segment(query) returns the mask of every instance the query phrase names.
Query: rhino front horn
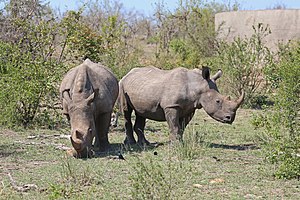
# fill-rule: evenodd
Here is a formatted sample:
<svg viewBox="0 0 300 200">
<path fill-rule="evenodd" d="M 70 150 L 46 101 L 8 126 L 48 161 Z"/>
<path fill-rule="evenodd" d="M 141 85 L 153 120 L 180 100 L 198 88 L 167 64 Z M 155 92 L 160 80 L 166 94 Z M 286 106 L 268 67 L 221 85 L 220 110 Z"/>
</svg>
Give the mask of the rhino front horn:
<svg viewBox="0 0 300 200">
<path fill-rule="evenodd" d="M 242 93 L 240 97 L 236 100 L 237 105 L 237 109 L 243 102 L 245 97 L 245 93 L 243 89 L 242 92 L 240 93 Z"/>
<path fill-rule="evenodd" d="M 71 136 L 70 138 L 72 145 L 76 151 L 82 150 L 81 149 L 81 142 L 79 142 L 77 141 L 77 142 L 73 140 L 73 139 Z M 79 139 L 75 139 L 77 140 Z"/>
</svg>

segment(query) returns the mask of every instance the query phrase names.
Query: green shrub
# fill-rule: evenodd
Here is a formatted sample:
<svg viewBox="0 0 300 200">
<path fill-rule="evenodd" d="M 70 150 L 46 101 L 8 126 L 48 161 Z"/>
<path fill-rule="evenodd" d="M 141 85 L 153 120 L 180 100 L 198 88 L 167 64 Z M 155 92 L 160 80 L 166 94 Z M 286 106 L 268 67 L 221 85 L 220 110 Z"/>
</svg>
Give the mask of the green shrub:
<svg viewBox="0 0 300 200">
<path fill-rule="evenodd" d="M 267 157 L 270 161 L 278 165 L 278 169 L 275 175 L 280 178 L 293 178 L 300 177 L 300 108 L 300 50 L 299 52 L 300 42 L 297 45 L 282 54 L 282 58 L 279 65 L 267 69 L 267 71 L 273 86 L 275 103 L 273 108 L 265 115 L 256 116 L 256 117 L 253 121 L 254 125 L 260 127 L 264 127 L 264 135 L 263 139 Z"/>
<path fill-rule="evenodd" d="M 15 35 L 19 34 L 23 36 L 16 41 L 0 41 L 0 58 L 1 62 L 0 81 L 0 86 L 2 89 L 0 96 L 0 107 L 2 114 L 0 118 L 0 124 L 8 126 L 17 126 L 21 125 L 27 127 L 33 123 L 37 114 L 48 107 L 54 108 L 57 98 L 57 82 L 60 78 L 60 74 L 64 71 L 62 64 L 56 62 L 54 58 L 56 37 L 52 37 L 55 33 L 57 27 L 53 20 L 42 20 L 38 22 L 27 20 L 14 19 L 12 22 L 12 27 L 18 27 L 18 31 Z M 43 108 L 42 104 L 47 106 Z"/>
<path fill-rule="evenodd" d="M 125 22 L 121 18 L 118 13 L 114 13 L 110 10 L 104 18 L 99 20 L 97 27 L 95 27 L 89 20 L 90 15 L 83 15 L 84 7 L 80 11 L 69 11 L 62 21 L 61 25 L 62 33 L 66 36 L 64 60 L 70 60 L 71 63 L 78 64 L 87 58 L 91 59 L 94 62 L 99 62 L 105 65 L 111 69 L 117 77 L 120 80 L 133 65 L 138 65 L 138 59 L 139 51 L 130 49 L 128 44 L 124 40 L 126 32 L 123 31 L 127 28 Z M 104 12 L 99 10 L 98 12 Z"/>
<path fill-rule="evenodd" d="M 274 65 L 274 56 L 268 47 L 264 43 L 264 38 L 271 33 L 269 28 L 262 26 L 264 25 L 259 23 L 257 27 L 253 26 L 254 34 L 249 38 L 237 38 L 231 43 L 220 41 L 217 55 L 209 64 L 216 68 L 221 68 L 225 72 L 223 77 L 220 81 L 223 88 L 227 94 L 231 93 L 237 96 L 240 95 L 241 90 L 244 90 L 246 94 L 244 106 L 249 107 L 256 107 L 260 96 L 264 96 L 266 91 L 266 81 L 263 72 L 263 68 Z"/>
<path fill-rule="evenodd" d="M 183 141 L 179 141 L 174 143 L 174 152 L 177 157 L 181 160 L 192 160 L 198 158 L 201 154 L 203 150 L 205 135 L 206 137 L 205 129 L 201 129 L 201 133 L 195 130 L 195 127 L 191 123 L 186 129 L 184 134 L 183 137 Z"/>
<path fill-rule="evenodd" d="M 165 69 L 174 68 L 180 66 L 190 68 L 194 68 L 200 66 L 205 58 L 213 55 L 215 48 L 214 44 L 215 38 L 214 14 L 215 14 L 214 6 L 218 6 L 217 4 L 209 3 L 205 3 L 201 1 L 190 0 L 188 1 L 180 1 L 178 9 L 174 13 L 164 10 L 164 7 L 159 4 L 157 5 L 156 20 L 159 27 L 157 34 L 157 43 L 158 47 L 156 53 L 156 58 L 155 65 Z"/>
</svg>

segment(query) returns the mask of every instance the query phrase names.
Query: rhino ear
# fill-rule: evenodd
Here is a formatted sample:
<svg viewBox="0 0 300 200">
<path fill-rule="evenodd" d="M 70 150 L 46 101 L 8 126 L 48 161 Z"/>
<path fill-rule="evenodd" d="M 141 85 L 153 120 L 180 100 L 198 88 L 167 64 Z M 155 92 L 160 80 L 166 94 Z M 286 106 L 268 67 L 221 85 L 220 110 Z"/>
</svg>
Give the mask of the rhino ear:
<svg viewBox="0 0 300 200">
<path fill-rule="evenodd" d="M 203 66 L 202 69 L 202 77 L 207 80 L 210 78 L 210 71 L 209 67 Z"/>
</svg>

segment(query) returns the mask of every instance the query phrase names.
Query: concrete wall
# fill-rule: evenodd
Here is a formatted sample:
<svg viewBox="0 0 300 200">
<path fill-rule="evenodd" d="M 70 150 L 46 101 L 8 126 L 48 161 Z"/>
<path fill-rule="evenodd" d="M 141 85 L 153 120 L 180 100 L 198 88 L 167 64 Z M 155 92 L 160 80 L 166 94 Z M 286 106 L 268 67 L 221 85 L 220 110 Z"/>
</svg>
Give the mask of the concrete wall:
<svg viewBox="0 0 300 200">
<path fill-rule="evenodd" d="M 215 18 L 216 30 L 220 27 L 220 31 L 218 37 L 224 39 L 228 41 L 233 41 L 233 38 L 237 36 L 243 37 L 247 37 L 251 36 L 254 32 L 252 27 L 254 24 L 257 28 L 258 23 L 263 23 L 264 25 L 268 24 L 272 32 L 269 36 L 266 37 L 266 42 L 269 47 L 274 48 L 278 42 L 286 42 L 289 40 L 295 40 L 300 39 L 300 9 L 296 9 L 294 10 L 267 10 L 245 11 L 237 11 L 220 13 L 216 14 Z M 219 25 L 224 24 L 221 26 Z"/>
</svg>

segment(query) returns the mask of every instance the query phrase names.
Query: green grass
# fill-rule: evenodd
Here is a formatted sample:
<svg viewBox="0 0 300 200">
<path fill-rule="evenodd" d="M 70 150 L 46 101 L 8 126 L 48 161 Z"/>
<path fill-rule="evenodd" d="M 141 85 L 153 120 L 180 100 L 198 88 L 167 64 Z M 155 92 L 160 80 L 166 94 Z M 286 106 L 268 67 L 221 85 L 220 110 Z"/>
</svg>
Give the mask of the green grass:
<svg viewBox="0 0 300 200">
<path fill-rule="evenodd" d="M 169 143 L 168 138 L 168 131 L 167 124 L 147 120 L 146 135 L 147 139 L 152 142 L 159 142 L 160 146 L 153 148 L 142 148 L 137 146 L 127 147 L 122 146 L 124 138 L 124 131 L 121 124 L 116 128 L 111 130 L 109 135 L 112 146 L 112 151 L 91 159 L 76 159 L 68 157 L 65 151 L 58 148 L 63 145 L 71 147 L 69 139 L 59 135 L 68 135 L 68 128 L 60 131 L 38 130 L 28 130 L 15 132 L 11 130 L 0 129 L 0 199 L 150 199 L 295 199 L 300 198 L 300 185 L 298 180 L 279 180 L 274 178 L 274 166 L 265 161 L 256 138 L 260 133 L 251 126 L 250 120 L 253 110 L 239 110 L 236 120 L 233 125 L 222 124 L 212 120 L 202 111 L 198 111 L 185 132 L 183 144 L 179 142 Z M 18 186 L 22 186 L 26 184 L 35 184 L 39 189 L 26 192 L 18 192 L 11 186 L 8 174 L 12 176 Z M 119 150 L 126 160 L 117 159 Z"/>
</svg>

